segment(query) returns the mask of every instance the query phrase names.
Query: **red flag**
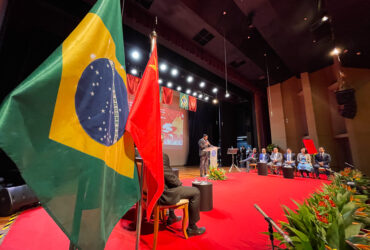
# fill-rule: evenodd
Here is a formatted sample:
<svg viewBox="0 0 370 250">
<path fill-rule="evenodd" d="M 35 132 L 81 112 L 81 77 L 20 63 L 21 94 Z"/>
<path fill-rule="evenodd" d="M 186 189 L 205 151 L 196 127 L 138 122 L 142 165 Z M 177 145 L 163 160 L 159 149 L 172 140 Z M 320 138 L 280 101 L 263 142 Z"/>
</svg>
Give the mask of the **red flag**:
<svg viewBox="0 0 370 250">
<path fill-rule="evenodd" d="M 127 75 L 127 82 L 128 90 L 129 94 L 134 95 L 135 95 L 136 92 L 139 85 L 140 79 L 141 78 L 128 74 Z"/>
<path fill-rule="evenodd" d="M 308 154 L 316 154 L 317 152 L 317 150 L 312 139 L 303 139 L 303 142 L 307 150 Z"/>
<path fill-rule="evenodd" d="M 193 111 L 196 112 L 197 106 L 197 99 L 195 97 L 191 96 L 189 96 L 189 111 Z"/>
<path fill-rule="evenodd" d="M 137 90 L 135 98 L 127 121 L 126 130 L 130 132 L 133 138 L 139 152 L 144 162 L 146 171 L 146 184 L 148 189 L 147 198 L 147 218 L 150 218 L 153 207 L 163 192 L 164 186 L 163 161 L 161 135 L 160 105 L 159 96 L 158 70 L 157 47 L 155 44 L 151 55 Z"/>
<path fill-rule="evenodd" d="M 173 94 L 173 90 L 169 88 L 163 87 L 162 88 L 162 103 L 165 104 L 172 104 Z"/>
</svg>

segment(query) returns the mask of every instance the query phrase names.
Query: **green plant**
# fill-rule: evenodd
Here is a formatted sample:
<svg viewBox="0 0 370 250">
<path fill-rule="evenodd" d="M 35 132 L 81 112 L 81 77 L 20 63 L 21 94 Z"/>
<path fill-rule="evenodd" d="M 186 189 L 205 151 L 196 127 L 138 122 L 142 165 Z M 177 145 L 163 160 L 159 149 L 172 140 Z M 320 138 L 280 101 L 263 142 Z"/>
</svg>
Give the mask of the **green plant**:
<svg viewBox="0 0 370 250">
<path fill-rule="evenodd" d="M 276 144 L 272 144 L 274 143 L 270 144 L 266 147 L 267 152 L 271 152 L 270 153 L 274 150 L 272 149 L 276 147 L 277 148 L 278 148 L 280 147 Z"/>
<path fill-rule="evenodd" d="M 223 169 L 211 166 L 210 169 L 208 179 L 213 180 L 226 180 L 227 178 L 225 172 L 225 170 Z"/>
</svg>

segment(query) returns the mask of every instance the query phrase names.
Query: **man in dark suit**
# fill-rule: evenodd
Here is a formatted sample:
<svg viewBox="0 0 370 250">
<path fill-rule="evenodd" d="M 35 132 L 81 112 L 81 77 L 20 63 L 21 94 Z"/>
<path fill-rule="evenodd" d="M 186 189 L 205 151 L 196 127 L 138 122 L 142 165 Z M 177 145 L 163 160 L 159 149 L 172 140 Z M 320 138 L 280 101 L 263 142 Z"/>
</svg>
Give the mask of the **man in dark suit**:
<svg viewBox="0 0 370 250">
<path fill-rule="evenodd" d="M 209 152 L 202 151 L 205 149 L 212 146 L 208 140 L 208 136 L 207 134 L 203 134 L 203 136 L 198 142 L 199 147 L 200 165 L 200 176 L 203 177 L 207 175 L 208 168 L 209 162 Z"/>
<path fill-rule="evenodd" d="M 189 237 L 203 234 L 205 231 L 205 227 L 198 228 L 196 224 L 200 218 L 200 193 L 197 187 L 183 186 L 182 187 L 182 183 L 172 170 L 170 166 L 170 161 L 168 155 L 164 153 L 163 158 L 164 174 L 165 186 L 162 195 L 159 200 L 159 203 L 163 205 L 171 205 L 175 204 L 180 201 L 180 199 L 189 199 L 189 222 L 188 226 L 187 231 Z M 167 223 L 169 225 L 181 219 L 175 215 L 173 210 L 170 210 L 169 217 Z"/>
<path fill-rule="evenodd" d="M 292 152 L 290 148 L 287 148 L 286 153 L 284 155 L 284 165 L 287 166 L 295 167 L 295 154 L 293 153 Z"/>
<path fill-rule="evenodd" d="M 319 178 L 319 168 L 324 168 L 325 170 L 325 174 L 329 177 L 331 170 L 330 172 L 330 167 L 329 165 L 331 161 L 331 157 L 330 154 L 326 153 L 325 154 L 325 149 L 322 147 L 319 148 L 319 153 L 315 155 L 315 160 L 314 169 L 316 176 L 316 178 Z"/>
<path fill-rule="evenodd" d="M 268 163 L 270 161 L 270 157 L 268 153 L 266 152 L 266 148 L 262 148 L 261 153 L 259 156 L 259 162 L 264 163 Z"/>
</svg>

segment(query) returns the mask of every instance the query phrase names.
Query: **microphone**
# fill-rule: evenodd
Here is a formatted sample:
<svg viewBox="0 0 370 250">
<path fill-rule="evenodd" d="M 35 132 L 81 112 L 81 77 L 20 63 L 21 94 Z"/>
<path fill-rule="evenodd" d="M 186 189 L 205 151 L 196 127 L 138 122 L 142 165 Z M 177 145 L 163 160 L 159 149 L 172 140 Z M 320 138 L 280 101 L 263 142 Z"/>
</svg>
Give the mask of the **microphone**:
<svg viewBox="0 0 370 250">
<path fill-rule="evenodd" d="M 281 234 L 286 242 L 293 247 L 294 247 L 294 245 L 292 241 L 288 235 L 278 226 L 276 224 L 270 217 L 268 217 L 266 213 L 256 204 L 254 204 L 254 207 L 264 216 L 265 220 L 266 220 L 276 229 L 279 234 Z"/>
<path fill-rule="evenodd" d="M 344 164 L 354 169 L 355 167 L 355 166 L 346 162 Z"/>
</svg>

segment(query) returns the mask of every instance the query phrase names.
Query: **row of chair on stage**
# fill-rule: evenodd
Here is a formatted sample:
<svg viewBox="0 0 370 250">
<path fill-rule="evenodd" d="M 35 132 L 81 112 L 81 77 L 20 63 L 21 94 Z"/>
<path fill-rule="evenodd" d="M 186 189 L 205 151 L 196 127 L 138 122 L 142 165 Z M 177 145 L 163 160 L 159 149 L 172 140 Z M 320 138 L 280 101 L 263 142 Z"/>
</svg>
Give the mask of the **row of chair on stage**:
<svg viewBox="0 0 370 250">
<path fill-rule="evenodd" d="M 275 147 L 271 154 L 267 153 L 266 149 L 262 147 L 261 153 L 258 153 L 256 147 L 248 154 L 243 157 L 241 154 L 240 164 L 241 162 L 241 167 L 245 166 L 248 173 L 251 166 L 256 167 L 256 162 L 265 163 L 268 165 L 269 169 L 272 174 L 280 174 L 283 168 L 294 168 L 297 175 L 300 171 L 301 177 L 309 177 L 311 173 L 313 177 L 319 178 L 320 173 L 325 173 L 328 177 L 333 172 L 330 168 L 331 157 L 330 154 L 326 153 L 324 147 L 320 147 L 318 153 L 312 156 L 308 154 L 306 148 L 302 148 L 298 154 L 293 153 L 291 149 L 288 147 L 285 154 L 280 153 L 278 148 Z"/>
</svg>

